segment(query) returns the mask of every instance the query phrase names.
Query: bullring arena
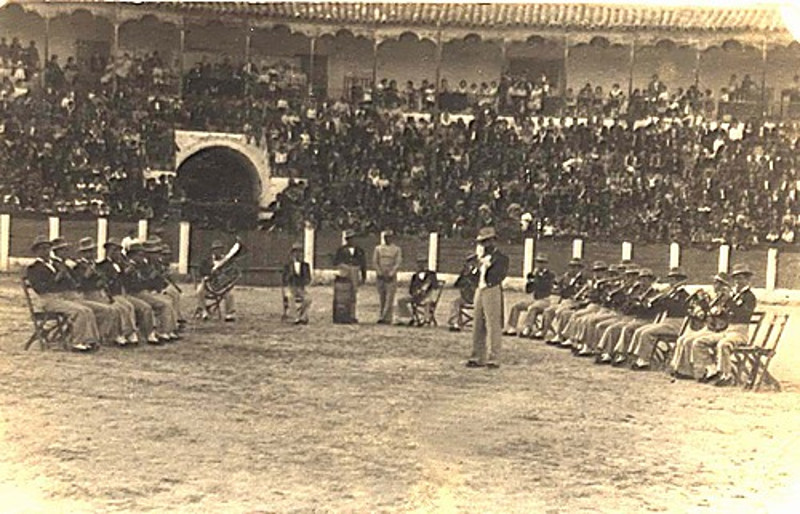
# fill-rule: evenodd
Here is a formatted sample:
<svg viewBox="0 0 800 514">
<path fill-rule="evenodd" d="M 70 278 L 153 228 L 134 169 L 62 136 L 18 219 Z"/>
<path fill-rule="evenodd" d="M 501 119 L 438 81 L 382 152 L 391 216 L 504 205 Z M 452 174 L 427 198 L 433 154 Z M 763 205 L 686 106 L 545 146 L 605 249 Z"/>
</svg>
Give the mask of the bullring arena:
<svg viewBox="0 0 800 514">
<path fill-rule="evenodd" d="M 613 4 L 164 3 L 14 2 L 0 8 L 3 130 L 0 134 L 0 491 L 4 512 L 46 512 L 794 512 L 799 502 L 800 287 L 796 236 L 800 215 L 797 118 L 800 114 L 800 47 L 794 40 L 794 10 L 787 5 L 668 6 Z M 488 284 L 488 265 L 476 268 L 476 288 L 503 287 L 503 322 L 515 303 L 529 299 L 525 282 L 545 254 L 556 277 L 566 276 L 575 257 L 598 270 L 601 263 L 658 277 L 656 292 L 671 291 L 667 275 L 680 269 L 689 293 L 725 278 L 749 277 L 763 320 L 743 349 L 766 344 L 757 374 L 738 361 L 735 383 L 701 383 L 669 375 L 669 354 L 638 373 L 634 361 L 608 367 L 543 339 L 504 336 L 496 367 L 464 367 L 473 349 L 472 324 L 448 331 L 465 258 L 493 242 L 509 266 L 501 287 Z M 34 265 L 43 245 L 62 238 L 67 244 L 65 266 L 84 248 L 98 261 L 125 238 L 129 256 L 167 246 L 164 291 L 181 290 L 175 316 L 186 318 L 178 340 L 101 345 L 85 352 L 68 335 L 27 345 L 50 292 L 22 288 Z M 436 272 L 444 287 L 425 326 L 381 324 L 373 252 L 389 230 L 402 253 L 397 298 L 405 296 L 419 266 Z M 234 266 L 235 322 L 212 310 L 208 320 L 194 317 L 196 288 L 219 271 L 202 271 L 212 246 L 242 250 L 220 266 Z M 366 254 L 368 271 L 358 291 L 357 323 L 333 323 L 344 232 Z M 311 266 L 308 324 L 284 309 L 282 280 L 290 252 Z M 552 306 L 569 304 L 562 281 L 546 293 Z M 784 330 L 769 323 L 789 315 Z"/>
</svg>

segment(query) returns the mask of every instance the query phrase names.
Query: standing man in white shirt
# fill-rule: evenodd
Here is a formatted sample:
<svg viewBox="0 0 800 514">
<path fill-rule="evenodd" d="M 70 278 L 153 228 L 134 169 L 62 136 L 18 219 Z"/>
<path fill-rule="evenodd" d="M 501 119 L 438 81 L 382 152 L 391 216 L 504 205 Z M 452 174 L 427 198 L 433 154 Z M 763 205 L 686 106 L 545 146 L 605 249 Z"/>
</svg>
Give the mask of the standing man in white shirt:
<svg viewBox="0 0 800 514">
<path fill-rule="evenodd" d="M 492 227 L 485 227 L 479 230 L 477 238 L 477 253 L 479 261 L 479 279 L 474 301 L 473 349 L 472 354 L 465 366 L 472 368 L 486 367 L 491 369 L 499 367 L 498 360 L 502 342 L 503 316 L 503 299 L 502 282 L 506 278 L 508 269 L 508 257 L 501 253 L 496 247 L 496 230 Z"/>
<path fill-rule="evenodd" d="M 397 273 L 402 262 L 402 252 L 399 246 L 394 244 L 394 233 L 390 230 L 385 230 L 383 236 L 383 243 L 375 247 L 373 254 L 373 265 L 376 271 L 376 284 L 378 292 L 380 305 L 380 313 L 377 324 L 391 324 L 393 316 L 393 308 L 397 287 Z"/>
<path fill-rule="evenodd" d="M 282 284 L 284 288 L 284 301 L 286 302 L 287 312 L 292 311 L 295 313 L 294 320 L 294 324 L 308 324 L 308 310 L 311 304 L 311 300 L 307 295 L 305 287 L 310 284 L 311 280 L 310 266 L 307 262 L 303 261 L 303 245 L 296 243 L 291 246 L 290 258 L 288 263 L 284 266 L 282 280 Z"/>
</svg>

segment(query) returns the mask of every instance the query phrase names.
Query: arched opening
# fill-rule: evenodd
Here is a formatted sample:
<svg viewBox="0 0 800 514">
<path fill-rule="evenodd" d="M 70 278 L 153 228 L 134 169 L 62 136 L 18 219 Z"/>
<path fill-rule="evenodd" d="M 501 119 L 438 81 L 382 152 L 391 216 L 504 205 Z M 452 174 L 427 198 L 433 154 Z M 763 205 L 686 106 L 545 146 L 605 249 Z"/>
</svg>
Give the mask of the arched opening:
<svg viewBox="0 0 800 514">
<path fill-rule="evenodd" d="M 207 225 L 234 227 L 252 226 L 256 223 L 262 186 L 256 166 L 247 156 L 234 149 L 223 146 L 214 146 L 199 150 L 184 160 L 177 169 L 177 184 L 185 196 L 183 217 L 193 221 L 200 221 Z"/>
</svg>

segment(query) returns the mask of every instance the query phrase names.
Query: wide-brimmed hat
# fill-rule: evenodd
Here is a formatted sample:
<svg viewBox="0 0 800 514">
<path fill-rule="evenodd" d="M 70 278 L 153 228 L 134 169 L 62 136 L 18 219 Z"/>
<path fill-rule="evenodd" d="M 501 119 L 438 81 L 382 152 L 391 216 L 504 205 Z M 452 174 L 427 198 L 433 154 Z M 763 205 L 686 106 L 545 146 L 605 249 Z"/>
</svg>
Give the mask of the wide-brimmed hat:
<svg viewBox="0 0 800 514">
<path fill-rule="evenodd" d="M 355 231 L 351 229 L 348 229 L 344 231 L 343 235 L 344 239 L 350 239 L 354 237 L 355 235 Z"/>
<path fill-rule="evenodd" d="M 568 266 L 573 267 L 584 267 L 584 263 L 581 258 L 574 257 L 569 261 Z"/>
<path fill-rule="evenodd" d="M 547 254 L 541 253 L 536 255 L 534 259 L 534 262 L 540 262 L 545 263 L 549 262 Z"/>
<path fill-rule="evenodd" d="M 145 246 L 138 242 L 133 242 L 135 243 L 130 244 L 127 250 L 127 254 L 130 254 L 138 252 L 145 252 Z"/>
<path fill-rule="evenodd" d="M 96 250 L 97 247 L 92 237 L 84 237 L 79 240 L 78 245 L 78 251 L 80 252 L 87 251 Z"/>
<path fill-rule="evenodd" d="M 736 264 L 733 268 L 731 275 L 732 277 L 741 276 L 743 275 L 748 277 L 754 275 L 747 264 Z"/>
<path fill-rule="evenodd" d="M 52 246 L 52 250 L 56 250 L 68 247 L 71 245 L 63 238 L 61 237 L 57 237 L 53 239 L 50 242 Z"/>
<path fill-rule="evenodd" d="M 172 253 L 171 247 L 167 244 L 163 244 L 161 247 L 161 254 L 164 255 L 171 255 Z"/>
<path fill-rule="evenodd" d="M 214 240 L 211 245 L 211 249 L 224 248 L 224 246 L 222 242 L 218 240 Z"/>
<path fill-rule="evenodd" d="M 637 267 L 630 265 L 625 268 L 624 274 L 627 275 L 639 275 L 640 271 Z"/>
<path fill-rule="evenodd" d="M 608 270 L 608 266 L 605 262 L 601 261 L 595 261 L 592 267 L 592 271 L 604 271 Z"/>
<path fill-rule="evenodd" d="M 36 236 L 31 245 L 31 250 L 36 250 L 38 247 L 46 245 L 52 247 L 52 243 L 46 236 L 42 235 Z"/>
<path fill-rule="evenodd" d="M 104 247 L 107 248 L 111 246 L 115 246 L 121 248 L 122 246 L 121 241 L 117 238 L 111 237 L 104 243 Z"/>
<path fill-rule="evenodd" d="M 681 268 L 675 267 L 670 269 L 667 275 L 668 278 L 676 278 L 683 279 L 688 278 L 688 276 Z"/>
<path fill-rule="evenodd" d="M 290 251 L 303 251 L 304 248 L 302 244 L 297 242 L 296 242 L 291 245 Z"/>
<path fill-rule="evenodd" d="M 497 237 L 494 227 L 484 227 L 479 230 L 476 240 L 478 242 L 494 239 Z"/>
<path fill-rule="evenodd" d="M 639 270 L 639 277 L 642 278 L 655 278 L 655 274 L 653 272 L 650 268 L 643 268 Z"/>
<path fill-rule="evenodd" d="M 389 229 L 384 231 L 383 232 L 384 237 L 390 236 L 394 236 L 395 234 L 393 230 Z"/>
</svg>

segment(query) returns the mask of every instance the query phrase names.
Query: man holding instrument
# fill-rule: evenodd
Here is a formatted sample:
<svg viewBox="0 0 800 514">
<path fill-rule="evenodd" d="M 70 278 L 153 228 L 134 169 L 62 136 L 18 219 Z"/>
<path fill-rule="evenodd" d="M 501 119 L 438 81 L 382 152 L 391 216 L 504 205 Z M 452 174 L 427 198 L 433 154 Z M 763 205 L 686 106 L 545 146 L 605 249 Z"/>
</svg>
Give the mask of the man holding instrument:
<svg viewBox="0 0 800 514">
<path fill-rule="evenodd" d="M 205 297 L 208 290 L 207 282 L 212 278 L 213 273 L 220 269 L 225 262 L 225 255 L 222 253 L 224 246 L 220 240 L 214 240 L 211 246 L 209 256 L 202 261 L 199 268 L 199 272 L 202 278 L 196 292 L 198 311 L 203 320 L 207 320 L 210 317 L 205 304 Z M 232 322 L 236 320 L 235 304 L 233 295 L 232 288 L 223 295 L 221 306 L 225 322 Z"/>
</svg>

